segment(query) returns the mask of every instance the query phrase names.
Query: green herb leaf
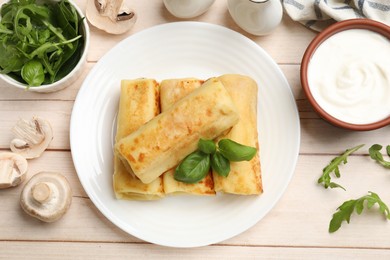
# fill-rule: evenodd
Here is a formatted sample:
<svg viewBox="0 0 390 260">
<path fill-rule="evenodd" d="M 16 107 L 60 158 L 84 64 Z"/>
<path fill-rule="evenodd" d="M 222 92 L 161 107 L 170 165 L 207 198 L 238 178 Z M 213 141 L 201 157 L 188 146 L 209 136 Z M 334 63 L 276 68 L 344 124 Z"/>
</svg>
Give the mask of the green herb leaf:
<svg viewBox="0 0 390 260">
<path fill-rule="evenodd" d="M 217 152 L 211 155 L 211 165 L 212 169 L 220 175 L 226 177 L 229 175 L 230 171 L 230 164 L 229 160 L 224 157 L 221 153 L 217 151 Z"/>
<path fill-rule="evenodd" d="M 382 153 L 380 152 L 382 148 L 382 145 L 377 144 L 373 144 L 369 149 L 369 154 L 372 159 L 377 161 L 379 163 L 384 167 L 386 168 L 390 168 L 390 161 L 388 161 L 384 160 Z M 390 146 L 389 144 L 386 148 L 387 155 L 390 156 Z"/>
<path fill-rule="evenodd" d="M 369 209 L 376 204 L 378 204 L 380 213 L 381 213 L 388 219 L 390 219 L 390 211 L 386 204 L 383 202 L 377 194 L 373 192 L 369 192 L 369 194 L 355 200 L 349 200 L 345 202 L 337 208 L 337 212 L 333 214 L 332 218 L 329 225 L 329 232 L 332 233 L 336 231 L 340 228 L 343 221 L 350 222 L 350 218 L 355 209 L 358 215 L 360 215 L 364 208 L 364 202 L 366 201 L 368 210 Z"/>
<path fill-rule="evenodd" d="M 215 143 L 211 140 L 199 139 L 198 146 L 199 150 L 207 154 L 214 154 L 216 151 L 216 147 Z"/>
<path fill-rule="evenodd" d="M 347 149 L 344 153 L 339 156 L 334 158 L 323 170 L 323 172 L 322 176 L 318 179 L 318 183 L 321 184 L 327 189 L 328 187 L 333 188 L 341 188 L 345 191 L 345 188 L 338 184 L 333 182 L 331 182 L 331 178 L 330 174 L 333 172 L 336 177 L 340 179 L 340 173 L 339 166 L 341 163 L 346 164 L 347 162 L 347 157 L 351 154 L 359 149 L 365 145 L 363 144 L 357 146 L 350 149 Z"/>
<path fill-rule="evenodd" d="M 83 42 L 79 30 L 82 19 L 78 15 L 75 8 L 66 0 L 54 1 L 54 2 L 30 0 L 11 0 L 0 7 L 1 18 L 0 23 L 0 73 L 7 74 L 13 78 L 30 85 L 35 84 L 51 83 L 65 77 L 77 64 L 81 56 Z M 44 80 L 42 81 L 40 72 L 38 77 L 32 77 L 30 65 L 26 66 L 29 70 L 24 69 L 24 73 L 22 76 L 22 68 L 27 62 L 34 61 L 34 64 L 39 61 L 43 67 Z"/>
<path fill-rule="evenodd" d="M 174 178 L 175 180 L 187 183 L 197 183 L 205 177 L 209 171 L 210 167 L 210 156 L 200 151 L 195 151 L 187 156 L 177 167 L 174 174 Z"/>
<path fill-rule="evenodd" d="M 41 85 L 45 78 L 44 72 L 42 64 L 38 61 L 34 60 L 31 60 L 24 65 L 21 71 L 21 75 L 24 80 L 30 85 L 28 86 L 37 86 Z"/>
<path fill-rule="evenodd" d="M 221 154 L 230 161 L 248 161 L 252 159 L 255 155 L 257 153 L 257 149 L 256 148 L 243 145 L 229 139 L 221 139 L 218 143 L 218 147 Z"/>
</svg>

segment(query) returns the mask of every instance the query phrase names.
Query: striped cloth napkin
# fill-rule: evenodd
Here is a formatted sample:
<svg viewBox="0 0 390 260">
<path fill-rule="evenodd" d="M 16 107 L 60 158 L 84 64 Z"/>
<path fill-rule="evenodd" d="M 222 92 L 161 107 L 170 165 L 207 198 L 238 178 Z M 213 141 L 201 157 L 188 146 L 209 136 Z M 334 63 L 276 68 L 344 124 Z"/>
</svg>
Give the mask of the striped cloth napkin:
<svg viewBox="0 0 390 260">
<path fill-rule="evenodd" d="M 283 5 L 287 14 L 294 20 L 299 22 L 312 29 L 320 31 L 335 22 L 355 18 L 367 18 L 381 22 L 390 25 L 390 0 L 282 0 Z"/>
</svg>

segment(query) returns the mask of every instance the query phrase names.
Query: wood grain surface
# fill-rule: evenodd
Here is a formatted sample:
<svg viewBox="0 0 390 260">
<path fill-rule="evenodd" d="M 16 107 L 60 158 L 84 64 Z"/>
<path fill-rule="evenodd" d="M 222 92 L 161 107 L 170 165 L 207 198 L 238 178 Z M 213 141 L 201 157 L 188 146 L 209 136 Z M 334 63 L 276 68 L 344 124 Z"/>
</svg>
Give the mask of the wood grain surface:
<svg viewBox="0 0 390 260">
<path fill-rule="evenodd" d="M 29 161 L 28 178 L 43 170 L 61 172 L 69 179 L 73 192 L 73 200 L 70 210 L 60 221 L 53 223 L 43 223 L 26 215 L 19 206 L 19 196 L 23 185 L 12 189 L 0 190 L 0 259 L 208 259 L 390 259 L 390 223 L 374 209 L 365 211 L 361 215 L 353 214 L 349 225 L 344 223 L 339 231 L 333 234 L 328 234 L 328 225 L 333 214 L 343 201 L 364 195 L 369 191 L 377 192 L 390 206 L 390 170 L 381 167 L 369 158 L 368 149 L 371 144 L 377 143 L 385 145 L 390 143 L 390 127 L 368 132 L 353 132 L 334 127 L 318 117 L 311 107 L 302 91 L 299 76 L 301 58 L 306 48 L 316 33 L 293 21 L 285 14 L 281 23 L 273 33 L 267 36 L 253 36 L 246 33 L 237 26 L 229 15 L 225 0 L 217 0 L 208 12 L 192 20 L 218 24 L 236 31 L 250 38 L 267 51 L 279 65 L 288 80 L 299 110 L 301 130 L 301 142 L 300 153 L 294 175 L 285 193 L 273 209 L 257 224 L 242 234 L 217 244 L 199 248 L 181 249 L 163 247 L 147 243 L 122 231 L 105 218 L 93 204 L 81 186 L 71 158 L 69 139 L 69 124 L 73 105 L 79 89 L 88 73 L 103 55 L 123 39 L 154 25 L 184 20 L 173 17 L 168 13 L 161 0 L 132 0 L 132 4 L 139 17 L 133 29 L 124 35 L 113 36 L 91 27 L 91 42 L 86 69 L 73 85 L 61 91 L 49 94 L 41 94 L 13 89 L 0 84 L 0 151 L 8 151 L 12 136 L 11 129 L 19 118 L 29 118 L 33 115 L 41 116 L 51 122 L 55 136 L 47 151 L 40 158 Z M 350 157 L 347 164 L 340 167 L 342 177 L 336 181 L 349 189 L 325 190 L 316 183 L 324 166 L 344 150 L 359 144 L 367 145 Z M 79 7 L 85 11 L 86 1 L 76 0 Z"/>
</svg>

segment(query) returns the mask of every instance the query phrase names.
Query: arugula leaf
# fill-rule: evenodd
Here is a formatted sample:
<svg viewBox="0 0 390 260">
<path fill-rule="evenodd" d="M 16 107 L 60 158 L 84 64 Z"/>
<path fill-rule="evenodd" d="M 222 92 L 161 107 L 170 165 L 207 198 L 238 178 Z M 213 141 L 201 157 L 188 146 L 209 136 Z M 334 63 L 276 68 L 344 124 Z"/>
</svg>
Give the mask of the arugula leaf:
<svg viewBox="0 0 390 260">
<path fill-rule="evenodd" d="M 330 163 L 323 169 L 323 173 L 321 177 L 316 181 L 320 184 L 324 184 L 322 185 L 327 189 L 328 187 L 333 188 L 340 188 L 344 190 L 345 190 L 345 188 L 338 184 L 334 182 L 331 182 L 331 178 L 330 174 L 333 172 L 336 177 L 340 179 L 340 173 L 339 166 L 341 163 L 346 164 L 347 162 L 347 157 L 351 154 L 359 149 L 365 145 L 363 144 L 362 144 L 355 147 L 348 149 L 342 154 L 339 156 L 332 159 Z"/>
<path fill-rule="evenodd" d="M 332 218 L 329 225 L 329 232 L 332 233 L 336 231 L 340 228 L 343 221 L 347 221 L 349 224 L 351 216 L 354 211 L 359 215 L 361 214 L 364 208 L 364 202 L 366 202 L 368 209 L 372 208 L 375 204 L 378 204 L 380 213 L 381 213 L 390 221 L 390 211 L 388 207 L 380 198 L 376 193 L 369 191 L 369 194 L 357 199 L 345 201 L 342 205 L 337 208 L 337 212 L 333 214 Z"/>
<path fill-rule="evenodd" d="M 388 161 L 384 160 L 382 153 L 380 152 L 383 146 L 378 144 L 373 144 L 369 149 L 369 154 L 372 159 L 377 161 L 379 163 L 384 167 L 386 168 L 390 168 L 390 161 Z M 388 156 L 390 156 L 390 145 L 387 145 L 386 150 Z"/>
</svg>

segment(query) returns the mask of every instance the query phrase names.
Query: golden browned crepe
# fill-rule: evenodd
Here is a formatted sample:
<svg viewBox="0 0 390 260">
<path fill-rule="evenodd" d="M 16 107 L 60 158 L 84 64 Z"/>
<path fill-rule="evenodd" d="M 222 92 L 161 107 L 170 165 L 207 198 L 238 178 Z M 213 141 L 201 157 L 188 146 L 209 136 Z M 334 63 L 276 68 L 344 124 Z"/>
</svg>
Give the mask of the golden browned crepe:
<svg viewBox="0 0 390 260">
<path fill-rule="evenodd" d="M 239 112 L 240 120 L 228 133 L 217 139 L 227 138 L 245 145 L 255 147 L 259 150 L 257 127 L 257 85 L 255 81 L 248 77 L 234 74 L 222 75 L 219 79 L 224 85 L 226 89 L 230 94 Z M 231 162 L 231 170 L 228 177 L 223 177 L 213 172 L 214 185 L 215 191 L 220 192 L 245 195 L 258 194 L 263 193 L 259 155 L 259 151 L 251 161 Z"/>
<path fill-rule="evenodd" d="M 198 140 L 201 138 L 208 139 L 213 139 L 237 123 L 239 118 L 236 108 L 230 96 L 220 81 L 216 78 L 212 78 L 207 81 L 201 86 L 188 95 L 177 102 L 165 111 L 142 126 L 136 131 L 119 141 L 116 145 L 116 149 L 132 168 L 135 175 L 144 183 L 149 183 L 153 181 L 166 171 L 174 167 L 186 156 L 197 149 Z"/>
<path fill-rule="evenodd" d="M 164 112 L 175 103 L 182 98 L 190 93 L 194 90 L 199 87 L 203 84 L 203 80 L 192 78 L 184 78 L 182 79 L 175 79 L 163 80 L 160 85 L 160 101 L 161 111 Z M 179 182 L 174 179 L 174 173 L 175 169 L 171 169 L 163 174 L 163 180 L 164 192 L 167 194 L 174 194 L 185 193 L 193 195 L 215 195 L 214 186 L 212 178 L 211 172 L 203 179 L 197 183 L 187 183 Z"/>
<path fill-rule="evenodd" d="M 159 85 L 155 80 L 149 79 L 137 79 L 135 80 L 122 80 L 117 125 L 117 133 L 115 138 L 116 142 L 138 129 L 142 125 L 154 117 L 159 113 Z M 125 166 L 115 151 L 114 156 L 114 168 L 113 183 L 115 195 L 118 199 L 141 200 L 151 200 L 158 199 L 164 196 L 162 182 L 162 178 L 158 178 L 149 184 L 145 184 L 138 179 L 131 171 L 130 167 Z"/>
</svg>

